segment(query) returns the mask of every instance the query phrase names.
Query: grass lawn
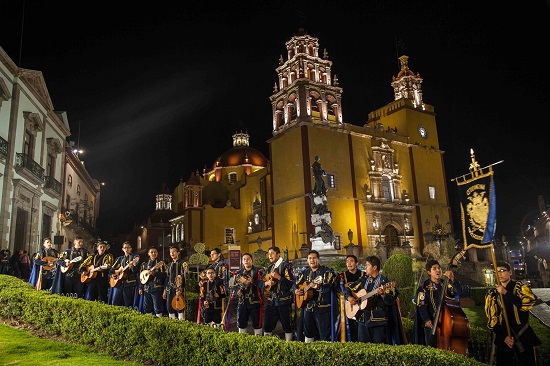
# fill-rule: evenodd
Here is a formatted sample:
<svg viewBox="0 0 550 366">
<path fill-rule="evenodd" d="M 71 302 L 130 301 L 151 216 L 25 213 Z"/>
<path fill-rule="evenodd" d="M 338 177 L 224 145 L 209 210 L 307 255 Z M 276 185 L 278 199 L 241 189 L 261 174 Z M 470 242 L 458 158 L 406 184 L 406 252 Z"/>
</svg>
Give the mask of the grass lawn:
<svg viewBox="0 0 550 366">
<path fill-rule="evenodd" d="M 53 365 L 68 365 L 72 366 L 76 365 L 83 366 L 90 365 L 137 366 L 142 364 L 131 362 L 119 361 L 103 353 L 100 353 L 93 348 L 65 343 L 60 341 L 54 341 L 37 337 L 23 330 L 16 329 L 6 324 L 0 324 L 0 365 Z"/>
<path fill-rule="evenodd" d="M 487 319 L 484 308 L 483 306 L 474 306 L 472 307 L 463 307 L 462 309 L 467 317 L 470 324 L 471 325 L 473 325 L 486 329 Z"/>
</svg>

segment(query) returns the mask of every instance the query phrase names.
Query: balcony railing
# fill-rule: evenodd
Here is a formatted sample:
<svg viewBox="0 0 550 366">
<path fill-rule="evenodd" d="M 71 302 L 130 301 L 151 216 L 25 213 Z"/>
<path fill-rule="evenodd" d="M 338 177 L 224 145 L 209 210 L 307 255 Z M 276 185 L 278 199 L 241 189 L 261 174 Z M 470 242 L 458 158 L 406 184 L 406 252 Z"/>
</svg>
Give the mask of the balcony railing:
<svg viewBox="0 0 550 366">
<path fill-rule="evenodd" d="M 41 166 L 28 156 L 23 153 L 16 153 L 16 171 L 23 173 L 25 170 L 31 173 L 32 177 L 29 177 L 30 180 L 33 177 L 41 182 L 44 182 L 44 170 Z"/>
<path fill-rule="evenodd" d="M 45 182 L 44 189 L 50 189 L 52 190 L 59 195 L 61 195 L 62 191 L 62 186 L 60 182 L 59 182 L 54 178 L 50 176 L 45 176 Z"/>
<path fill-rule="evenodd" d="M 2 157 L 7 158 L 8 154 L 9 147 L 9 143 L 4 139 L 1 136 L 0 139 L 0 157 Z"/>
</svg>

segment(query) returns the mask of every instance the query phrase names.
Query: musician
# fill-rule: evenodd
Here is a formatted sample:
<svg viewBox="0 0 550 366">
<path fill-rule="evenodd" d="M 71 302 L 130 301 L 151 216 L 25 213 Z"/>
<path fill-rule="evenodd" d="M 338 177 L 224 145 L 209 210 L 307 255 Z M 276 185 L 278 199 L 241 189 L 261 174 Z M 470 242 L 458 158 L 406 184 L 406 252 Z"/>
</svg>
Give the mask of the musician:
<svg viewBox="0 0 550 366">
<path fill-rule="evenodd" d="M 265 273 L 265 269 L 253 265 L 252 255 L 249 253 L 242 254 L 242 268 L 236 274 L 236 280 L 238 284 L 238 288 L 237 292 L 238 298 L 237 317 L 238 315 L 237 324 L 240 333 L 247 333 L 248 320 L 251 319 L 255 335 L 262 335 L 262 290 L 258 287 L 258 283 L 264 278 Z"/>
<path fill-rule="evenodd" d="M 380 273 L 380 269 L 381 263 L 379 258 L 375 256 L 370 256 L 366 258 L 365 268 L 367 277 L 361 277 L 353 283 L 351 283 L 345 291 L 346 298 L 353 306 L 358 304 L 357 298 L 352 294 L 364 289 L 369 293 L 376 290 L 376 294 L 366 299 L 366 305 L 357 319 L 358 329 L 358 341 L 361 342 L 392 344 L 388 325 L 393 316 L 392 312 L 395 305 L 398 294 L 398 290 L 389 279 Z"/>
<path fill-rule="evenodd" d="M 154 313 L 157 317 L 163 317 L 163 302 L 162 295 L 164 291 L 164 286 L 166 278 L 166 266 L 163 261 L 158 259 L 158 251 L 156 247 L 150 247 L 148 251 L 149 260 L 142 263 L 140 269 L 140 273 L 147 270 L 148 276 L 147 281 L 143 284 L 140 280 L 139 289 L 139 295 L 143 295 L 143 313 L 151 315 Z"/>
<path fill-rule="evenodd" d="M 207 280 L 204 281 L 200 287 L 200 298 L 202 301 L 203 308 L 201 310 L 202 324 L 209 324 L 213 323 L 217 324 L 221 324 L 222 320 L 223 304 L 223 300 L 226 296 L 225 287 L 222 280 L 218 277 L 216 275 L 214 268 L 208 268 L 206 271 Z"/>
<path fill-rule="evenodd" d="M 297 276 L 295 294 L 298 295 L 304 295 L 304 291 L 300 288 L 302 284 L 307 283 L 311 284 L 311 288 L 313 291 L 313 297 L 306 305 L 305 311 L 303 313 L 303 325 L 305 340 L 306 343 L 312 342 L 317 338 L 316 340 L 331 341 L 331 303 L 332 289 L 337 278 L 337 274 L 332 268 L 319 264 L 319 253 L 315 250 L 310 250 L 308 254 L 307 260 L 309 267 L 305 269 Z M 320 276 L 322 279 L 319 284 L 315 280 Z"/>
<path fill-rule="evenodd" d="M 258 282 L 258 287 L 262 288 L 269 287 L 269 294 L 267 298 L 267 306 L 265 312 L 265 319 L 263 331 L 264 336 L 271 336 L 279 320 L 285 333 L 285 340 L 288 342 L 293 340 L 293 330 L 291 324 L 291 307 L 294 297 L 292 291 L 294 280 L 294 276 L 291 263 L 282 259 L 280 248 L 276 246 L 273 246 L 268 249 L 268 256 L 270 263 L 267 268 L 266 272 L 269 278 L 266 280 Z"/>
<path fill-rule="evenodd" d="M 346 255 L 346 264 L 347 270 L 339 275 L 341 285 L 344 290 L 348 288 L 350 284 L 354 283 L 361 277 L 366 276 L 366 272 L 357 269 L 358 263 L 358 258 L 354 255 Z M 356 342 L 358 334 L 357 321 L 354 319 L 348 319 L 347 320 L 351 338 L 351 342 L 352 341 Z M 344 299 L 347 298 L 343 292 Z"/>
<path fill-rule="evenodd" d="M 83 248 L 83 238 L 80 236 L 76 236 L 73 241 L 73 247 L 65 250 L 58 261 L 58 268 L 66 271 L 62 280 L 62 294 L 73 294 L 78 298 L 83 298 L 85 286 L 81 281 L 79 270 L 79 268 L 82 263 L 90 254 L 86 248 Z M 80 260 L 75 261 L 73 260 L 80 258 Z"/>
<path fill-rule="evenodd" d="M 220 248 L 216 247 L 210 251 L 210 256 L 212 263 L 206 268 L 213 268 L 215 271 L 215 275 L 223 281 L 226 286 L 226 278 L 227 264 L 223 257 L 222 253 Z"/>
<path fill-rule="evenodd" d="M 167 273 L 164 290 L 162 296 L 166 301 L 166 305 L 168 312 L 170 318 L 175 319 L 184 320 L 185 316 L 185 308 L 181 309 L 175 309 L 172 305 L 172 301 L 176 296 L 180 296 L 183 300 L 185 296 L 186 263 L 181 259 L 179 258 L 180 252 L 179 248 L 175 246 L 171 246 L 169 250 L 172 261 L 167 266 Z"/>
<path fill-rule="evenodd" d="M 495 289 L 489 290 L 486 297 L 485 310 L 488 319 L 487 326 L 493 331 L 494 346 L 496 350 L 496 365 L 515 365 L 514 355 L 522 366 L 536 365 L 534 346 L 541 345 L 540 341 L 529 324 L 529 312 L 535 304 L 536 298 L 530 288 L 521 281 L 511 280 L 512 273 L 510 264 L 500 260 L 497 264 L 497 274 L 499 282 Z M 502 312 L 501 294 L 503 300 L 511 335 L 508 335 L 507 325 Z"/>
<path fill-rule="evenodd" d="M 43 241 L 43 248 L 35 254 L 33 258 L 34 262 L 33 271 L 29 280 L 38 290 L 40 289 L 51 290 L 56 269 L 56 263 L 59 257 L 59 252 L 54 248 L 52 248 L 52 242 L 50 238 L 45 238 Z M 46 270 L 45 266 L 52 267 Z M 48 258 L 50 259 L 43 259 Z"/>
<path fill-rule="evenodd" d="M 86 294 L 84 298 L 93 301 L 97 300 L 104 303 L 108 304 L 109 278 L 109 269 L 113 264 L 114 261 L 111 253 L 106 253 L 107 247 L 107 243 L 99 241 L 96 246 L 97 253 L 86 258 L 79 267 L 79 273 L 87 275 L 92 274 L 91 270 L 94 270 L 95 276 L 89 280 Z"/>
<path fill-rule="evenodd" d="M 115 286 L 111 288 L 110 300 L 110 304 L 119 306 L 134 307 L 135 302 L 138 277 L 139 261 L 139 255 L 131 253 L 133 249 L 129 241 L 125 241 L 122 245 L 123 255 L 116 258 L 115 262 L 109 271 L 109 277 L 117 281 Z M 118 273 L 125 268 L 126 268 L 122 273 Z"/>
<path fill-rule="evenodd" d="M 432 328 L 437 325 L 437 319 L 434 319 L 435 315 L 440 304 L 442 291 L 443 291 L 442 270 L 438 261 L 433 259 L 428 260 L 425 267 L 429 276 L 417 290 L 413 302 L 417 305 L 416 309 L 414 330 L 413 343 L 437 347 L 437 342 L 436 335 L 432 336 Z M 445 295 L 451 298 L 455 298 L 461 294 L 461 286 L 451 270 L 447 270 L 444 275 L 449 279 Z"/>
</svg>

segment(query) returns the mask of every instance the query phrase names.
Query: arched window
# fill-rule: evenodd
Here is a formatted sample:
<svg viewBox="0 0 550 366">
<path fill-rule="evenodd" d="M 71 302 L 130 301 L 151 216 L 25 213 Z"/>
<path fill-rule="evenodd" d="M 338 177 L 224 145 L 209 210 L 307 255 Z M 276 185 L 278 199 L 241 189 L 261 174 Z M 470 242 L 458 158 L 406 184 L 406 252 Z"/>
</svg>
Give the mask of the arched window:
<svg viewBox="0 0 550 366">
<path fill-rule="evenodd" d="M 67 183 L 70 188 L 72 188 L 73 180 L 72 176 L 70 173 L 68 176 Z"/>
</svg>

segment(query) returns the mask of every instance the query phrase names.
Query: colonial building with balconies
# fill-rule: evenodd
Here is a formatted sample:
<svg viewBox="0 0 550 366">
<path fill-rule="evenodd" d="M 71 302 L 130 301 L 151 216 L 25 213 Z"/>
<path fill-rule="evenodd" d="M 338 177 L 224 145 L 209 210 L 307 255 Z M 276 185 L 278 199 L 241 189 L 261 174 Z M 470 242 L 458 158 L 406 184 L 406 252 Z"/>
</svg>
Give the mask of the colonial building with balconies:
<svg viewBox="0 0 550 366">
<path fill-rule="evenodd" d="M 32 253 L 38 249 L 44 238 L 54 236 L 58 229 L 57 225 L 62 197 L 62 178 L 64 174 L 64 150 L 66 139 L 70 134 L 68 122 L 62 115 L 54 110 L 42 73 L 39 71 L 24 69 L 17 66 L 0 47 L 0 208 L 0 246 L 11 251 L 25 249 Z"/>
<path fill-rule="evenodd" d="M 75 237 L 79 236 L 83 238 L 86 243 L 94 243 L 97 238 L 96 222 L 99 214 L 100 192 L 100 183 L 95 179 L 93 179 L 85 168 L 84 162 L 80 158 L 80 151 L 72 146 L 67 146 L 65 152 L 65 173 L 63 181 L 63 199 L 61 212 L 59 217 L 60 225 L 60 236 L 58 241 L 62 243 L 63 247 L 68 247 Z"/>
</svg>

